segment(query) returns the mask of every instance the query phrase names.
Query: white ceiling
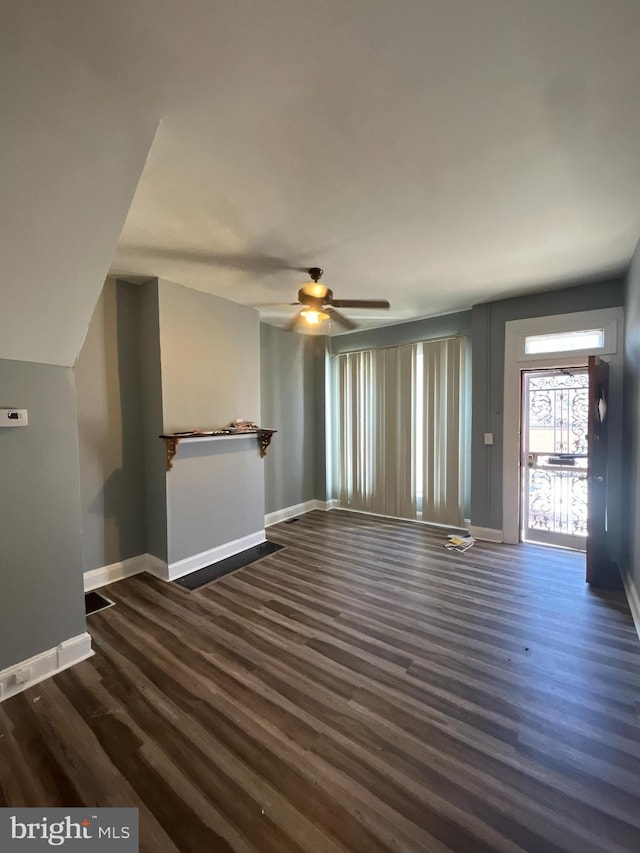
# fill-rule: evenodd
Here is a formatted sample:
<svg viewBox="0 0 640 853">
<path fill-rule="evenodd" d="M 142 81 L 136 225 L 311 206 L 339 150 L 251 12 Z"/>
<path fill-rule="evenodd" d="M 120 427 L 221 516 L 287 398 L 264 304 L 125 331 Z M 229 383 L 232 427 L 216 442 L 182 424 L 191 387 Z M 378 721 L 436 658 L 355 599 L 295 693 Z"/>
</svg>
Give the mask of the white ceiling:
<svg viewBox="0 0 640 853">
<path fill-rule="evenodd" d="M 638 0 L 451 0 L 307 2 L 233 2 L 180 8 L 179 20 L 168 13 L 156 26 L 179 32 L 183 53 L 166 56 L 180 78 L 167 102 L 162 122 L 123 230 L 111 272 L 160 276 L 246 304 L 291 300 L 306 277 L 285 267 L 323 266 L 325 283 L 343 298 L 389 298 L 393 307 L 378 323 L 453 311 L 484 299 L 560 285 L 625 268 L 640 234 L 640 8 Z M 279 314 L 265 310 L 262 317 L 276 322 L 292 315 L 293 308 Z M 353 311 L 351 316 L 373 326 L 375 314 Z"/>
<path fill-rule="evenodd" d="M 326 282 L 342 298 L 389 298 L 389 314 L 352 313 L 364 326 L 457 310 L 483 299 L 553 286 L 623 269 L 640 234 L 640 3 L 636 0 L 198 0 L 23 0 L 0 5 L 0 183 L 3 200 L 0 233 L 0 357 L 69 365 L 77 356 L 107 270 L 126 276 L 159 276 L 247 304 L 292 300 L 305 275 L 290 268 L 322 265 Z M 162 122 L 142 172 L 157 120 Z M 291 309 L 264 318 L 284 322 Z"/>
</svg>

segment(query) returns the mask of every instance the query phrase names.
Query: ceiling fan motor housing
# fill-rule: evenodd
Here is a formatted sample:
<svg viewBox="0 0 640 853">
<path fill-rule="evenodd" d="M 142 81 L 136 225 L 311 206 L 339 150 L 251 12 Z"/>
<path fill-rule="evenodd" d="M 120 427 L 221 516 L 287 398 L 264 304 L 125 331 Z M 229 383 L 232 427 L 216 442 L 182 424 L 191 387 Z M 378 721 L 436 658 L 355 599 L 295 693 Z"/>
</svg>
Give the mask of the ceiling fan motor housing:
<svg viewBox="0 0 640 853">
<path fill-rule="evenodd" d="M 323 295 L 319 295 L 319 290 L 315 293 L 311 293 L 307 291 L 306 286 L 304 286 L 298 290 L 298 299 L 301 304 L 319 309 L 326 305 L 330 305 L 333 298 L 333 293 L 331 289 L 327 288 L 322 288 L 324 292 Z"/>
</svg>

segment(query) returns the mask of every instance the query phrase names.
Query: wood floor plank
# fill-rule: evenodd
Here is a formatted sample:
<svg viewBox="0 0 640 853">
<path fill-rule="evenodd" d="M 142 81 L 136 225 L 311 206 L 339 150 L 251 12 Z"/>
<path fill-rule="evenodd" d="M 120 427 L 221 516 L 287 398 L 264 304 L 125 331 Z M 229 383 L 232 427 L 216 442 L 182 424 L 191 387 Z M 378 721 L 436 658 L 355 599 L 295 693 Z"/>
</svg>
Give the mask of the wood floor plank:
<svg viewBox="0 0 640 853">
<path fill-rule="evenodd" d="M 105 590 L 116 606 L 88 618 L 97 656 L 0 705 L 0 805 L 131 805 L 141 808 L 142 850 L 254 853 L 430 853 L 498 851 L 617 853 L 640 850 L 640 648 L 623 594 L 592 590 L 585 585 L 583 555 L 538 547 L 480 543 L 463 555 L 444 551 L 442 532 L 420 525 L 352 513 L 316 511 L 269 529 L 269 537 L 287 548 L 195 592 L 145 576 L 132 577 Z"/>
</svg>

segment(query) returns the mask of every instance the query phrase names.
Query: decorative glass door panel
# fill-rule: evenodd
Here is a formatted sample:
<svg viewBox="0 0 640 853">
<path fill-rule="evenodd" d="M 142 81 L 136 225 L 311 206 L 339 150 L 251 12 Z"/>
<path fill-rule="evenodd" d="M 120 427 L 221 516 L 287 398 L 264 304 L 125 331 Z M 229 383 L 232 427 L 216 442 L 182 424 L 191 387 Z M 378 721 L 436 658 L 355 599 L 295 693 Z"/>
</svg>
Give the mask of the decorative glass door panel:
<svg viewBox="0 0 640 853">
<path fill-rule="evenodd" d="M 522 463 L 522 536 L 524 540 L 585 550 L 587 530 L 587 503 L 589 379 L 587 369 L 544 370 L 523 372 Z"/>
</svg>

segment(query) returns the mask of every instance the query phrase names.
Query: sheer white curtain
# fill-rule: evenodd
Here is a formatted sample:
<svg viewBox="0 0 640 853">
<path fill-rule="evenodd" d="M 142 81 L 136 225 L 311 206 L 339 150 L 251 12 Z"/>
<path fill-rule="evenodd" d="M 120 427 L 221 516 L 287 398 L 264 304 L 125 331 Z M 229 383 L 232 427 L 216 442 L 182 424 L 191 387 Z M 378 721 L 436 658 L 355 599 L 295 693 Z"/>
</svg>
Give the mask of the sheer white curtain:
<svg viewBox="0 0 640 853">
<path fill-rule="evenodd" d="M 466 341 L 463 337 L 422 343 L 422 384 L 421 401 L 422 421 L 418 440 L 421 444 L 421 469 L 417 475 L 422 484 L 422 499 L 418 503 L 424 520 L 443 524 L 462 525 L 464 518 L 464 495 L 467 458 L 466 441 L 469 413 L 466 398 Z M 421 390 L 417 386 L 416 390 L 419 399 Z"/>
<path fill-rule="evenodd" d="M 375 448 L 376 418 L 374 414 L 374 351 L 364 351 L 338 356 L 335 362 L 334 384 L 337 391 L 335 403 L 338 425 L 336 448 L 336 478 L 339 503 L 372 512 Z"/>
<path fill-rule="evenodd" d="M 336 415 L 335 450 L 335 474 L 339 504 L 343 506 L 374 513 L 451 524 L 461 524 L 463 519 L 466 410 L 465 399 L 465 340 L 460 338 L 344 354 L 334 357 L 334 411 Z"/>
</svg>

